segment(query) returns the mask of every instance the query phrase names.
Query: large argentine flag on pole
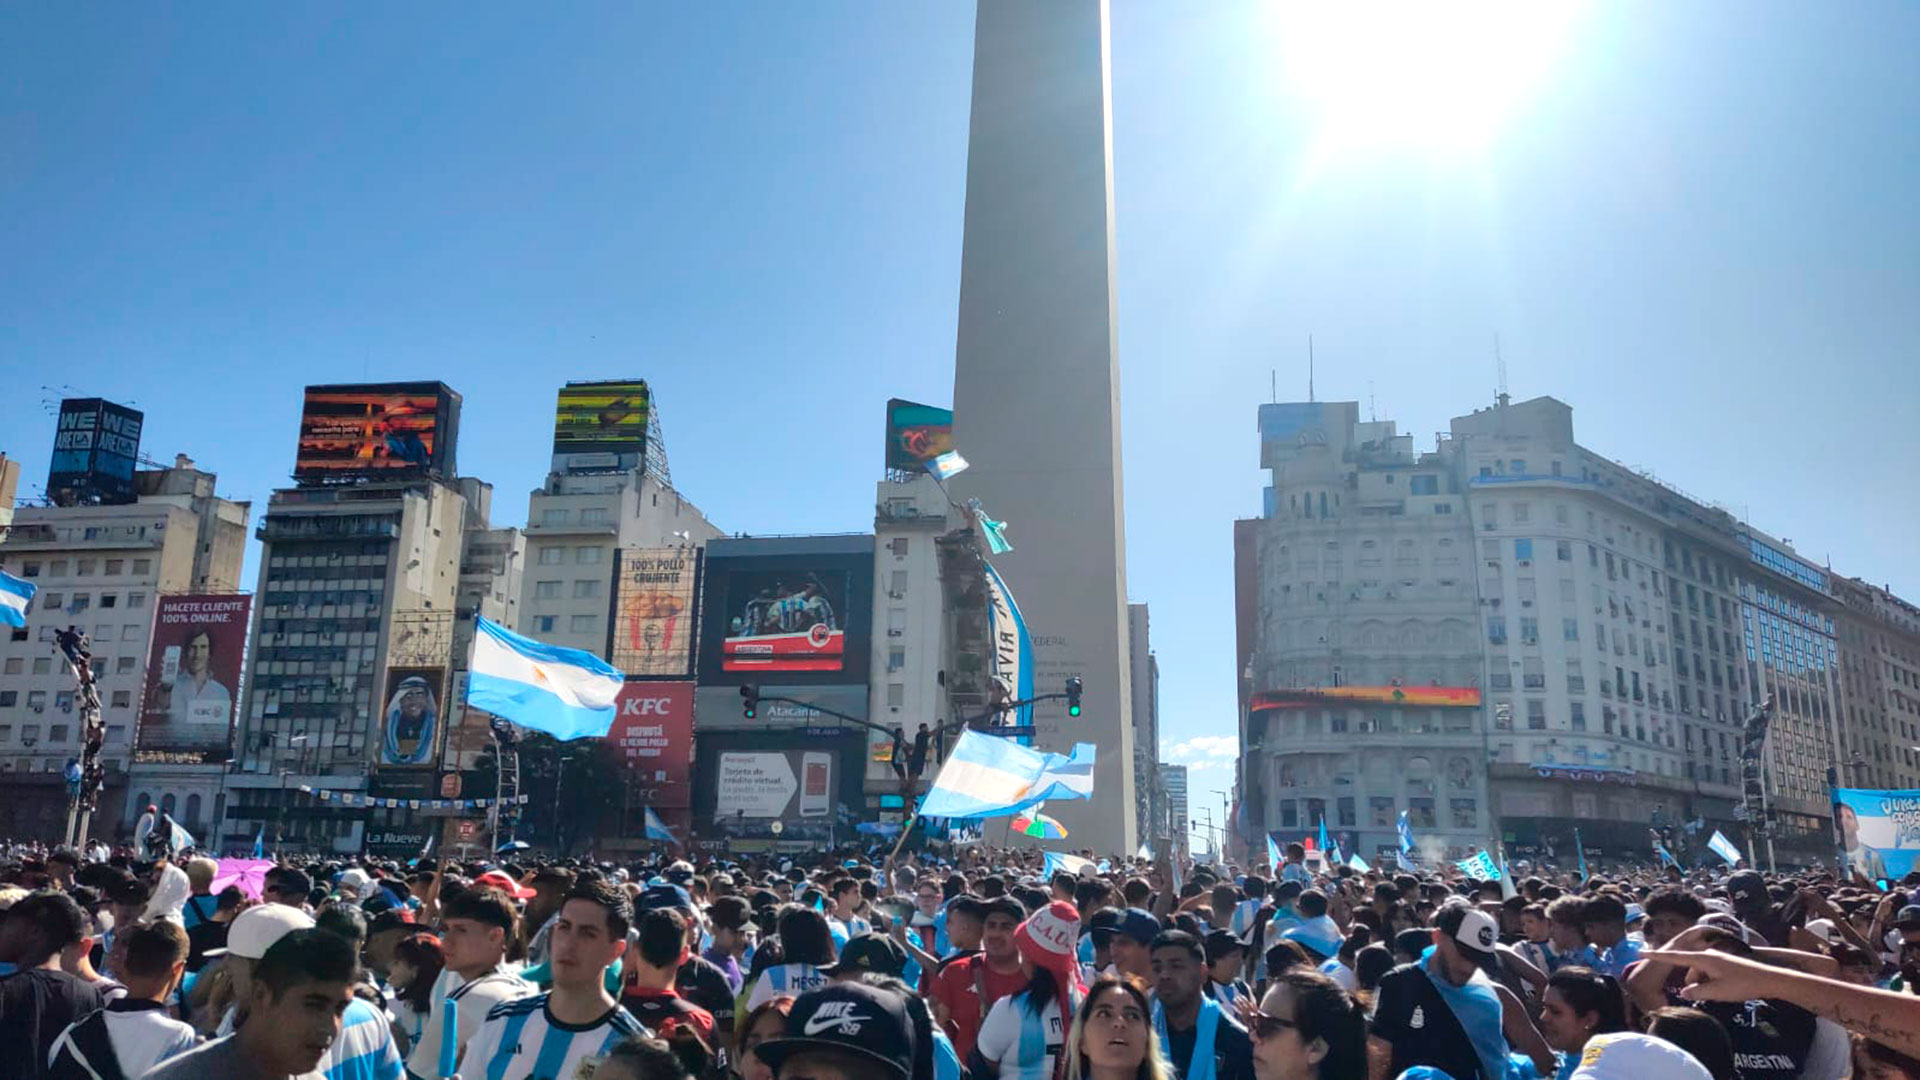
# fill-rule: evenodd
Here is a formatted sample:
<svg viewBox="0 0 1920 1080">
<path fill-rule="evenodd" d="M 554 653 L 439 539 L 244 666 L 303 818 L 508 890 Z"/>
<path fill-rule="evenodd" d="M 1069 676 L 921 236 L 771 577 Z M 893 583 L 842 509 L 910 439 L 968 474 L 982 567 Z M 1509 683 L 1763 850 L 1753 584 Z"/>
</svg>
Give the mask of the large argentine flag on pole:
<svg viewBox="0 0 1920 1080">
<path fill-rule="evenodd" d="M 591 653 L 549 645 L 515 634 L 480 616 L 474 643 L 465 703 L 527 728 L 564 740 L 605 736 L 616 716 L 616 701 L 625 675 Z"/>
<path fill-rule="evenodd" d="M 1091 744 L 1077 744 L 1070 756 L 1037 751 L 1006 739 L 971 730 L 963 732 L 918 810 L 921 817 L 976 818 L 1010 815 L 1048 800 L 1086 799 L 1093 795 L 1096 748 Z"/>
<path fill-rule="evenodd" d="M 26 614 L 29 603 L 37 591 L 37 585 L 0 570 L 0 624 L 16 627 L 26 627 Z"/>
<path fill-rule="evenodd" d="M 989 593 L 992 648 L 990 673 L 1007 700 L 1027 700 L 1034 696 L 1034 661 L 1031 640 L 1024 619 L 1005 584 L 991 564 L 983 564 Z M 1033 706 L 1027 705 L 1016 710 L 1014 724 L 1023 727 L 1032 726 Z M 1023 745 L 1030 745 L 1030 740 L 1022 740 Z"/>
</svg>

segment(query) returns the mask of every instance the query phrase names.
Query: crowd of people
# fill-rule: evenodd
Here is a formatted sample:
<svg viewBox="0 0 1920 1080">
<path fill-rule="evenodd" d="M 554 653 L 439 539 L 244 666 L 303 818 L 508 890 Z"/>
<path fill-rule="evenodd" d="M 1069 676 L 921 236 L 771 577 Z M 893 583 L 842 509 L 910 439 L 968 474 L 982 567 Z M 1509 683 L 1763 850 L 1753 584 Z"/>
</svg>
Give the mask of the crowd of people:
<svg viewBox="0 0 1920 1080">
<path fill-rule="evenodd" d="M 1818 872 L 1779 876 L 1644 869 L 1582 880 L 1550 872 L 1503 882 L 1471 881 L 1452 867 L 1399 872 L 1313 869 L 1296 845 L 1278 867 L 1124 859 L 1048 873 L 1041 852 L 970 847 L 939 855 L 844 852 L 603 862 L 504 853 L 490 861 L 287 858 L 255 880 L 226 881 L 216 860 L 190 855 L 16 848 L 0 859 L 0 1075 L 7 1080 L 403 1080 L 1394 1080 L 1839 1080 L 1920 1080 L 1920 874 L 1884 893 Z"/>
</svg>

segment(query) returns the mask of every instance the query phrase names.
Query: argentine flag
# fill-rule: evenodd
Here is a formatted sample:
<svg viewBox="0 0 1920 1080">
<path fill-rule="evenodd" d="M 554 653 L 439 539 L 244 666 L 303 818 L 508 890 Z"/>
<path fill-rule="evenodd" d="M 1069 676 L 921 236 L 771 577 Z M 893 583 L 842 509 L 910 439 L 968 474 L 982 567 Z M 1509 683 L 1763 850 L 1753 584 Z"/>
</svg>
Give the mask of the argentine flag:
<svg viewBox="0 0 1920 1080">
<path fill-rule="evenodd" d="M 647 839 L 671 844 L 677 843 L 677 839 L 657 813 L 650 805 L 644 808 L 644 831 Z"/>
<path fill-rule="evenodd" d="M 27 607 L 38 590 L 35 584 L 0 570 L 0 624 L 25 628 Z"/>
<path fill-rule="evenodd" d="M 918 810 L 921 817 L 969 818 L 1007 816 L 1046 801 L 1091 798 L 1096 750 L 1094 744 L 1078 743 L 1070 756 L 1041 752 L 1002 738 L 967 729 L 963 732 Z"/>
<path fill-rule="evenodd" d="M 1401 853 L 1411 855 L 1415 847 L 1407 811 L 1403 810 L 1398 817 L 1398 831 Z"/>
<path fill-rule="evenodd" d="M 1044 853 L 1044 862 L 1043 875 L 1049 878 L 1057 871 L 1063 871 L 1078 876 L 1085 872 L 1096 871 L 1096 864 L 1090 860 L 1083 857 L 1057 852 L 1048 851 Z"/>
<path fill-rule="evenodd" d="M 616 715 L 616 701 L 625 675 L 589 652 L 549 645 L 516 634 L 480 616 L 474 643 L 465 703 L 523 727 L 546 733 L 562 741 L 606 735 Z"/>
<path fill-rule="evenodd" d="M 1730 865 L 1737 865 L 1743 857 L 1736 845 L 1716 829 L 1708 843 L 1709 849 L 1722 858 Z"/>
</svg>

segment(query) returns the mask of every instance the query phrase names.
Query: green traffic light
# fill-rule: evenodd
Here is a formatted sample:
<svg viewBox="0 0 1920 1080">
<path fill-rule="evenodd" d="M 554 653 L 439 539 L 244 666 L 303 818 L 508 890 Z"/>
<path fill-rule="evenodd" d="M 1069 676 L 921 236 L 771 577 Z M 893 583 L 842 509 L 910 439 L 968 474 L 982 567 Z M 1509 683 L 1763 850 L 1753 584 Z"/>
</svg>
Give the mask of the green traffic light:
<svg viewBox="0 0 1920 1080">
<path fill-rule="evenodd" d="M 1080 706 L 1076 704 L 1077 705 L 1069 705 L 1068 712 L 1070 717 L 1079 717 L 1082 711 Z"/>
</svg>

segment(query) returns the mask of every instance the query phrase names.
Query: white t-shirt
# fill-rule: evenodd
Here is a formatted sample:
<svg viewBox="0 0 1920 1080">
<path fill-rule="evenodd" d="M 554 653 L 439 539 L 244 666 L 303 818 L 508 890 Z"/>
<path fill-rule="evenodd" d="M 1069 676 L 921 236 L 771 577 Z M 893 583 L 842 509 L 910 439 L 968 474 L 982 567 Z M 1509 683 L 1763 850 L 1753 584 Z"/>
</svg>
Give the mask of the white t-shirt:
<svg viewBox="0 0 1920 1080">
<path fill-rule="evenodd" d="M 793 963 L 774 966 L 764 970 L 754 984 L 745 1006 L 748 1012 L 777 997 L 785 995 L 796 996 L 826 984 L 827 978 L 814 965 Z"/>
<path fill-rule="evenodd" d="M 450 968 L 443 968 L 431 991 L 428 1013 L 418 1039 L 411 1048 L 406 1061 L 408 1070 L 417 1076 L 428 1077 L 437 1075 L 442 1039 L 442 1011 L 444 1002 L 450 995 L 458 1001 L 455 1018 L 457 1045 L 462 1053 L 491 1010 L 500 1003 L 532 996 L 538 989 L 503 967 L 469 982 Z"/>
<path fill-rule="evenodd" d="M 999 1080 L 1051 1080 L 1055 1060 L 1064 1045 L 1066 1034 L 1058 996 L 1036 1017 L 1027 1005 L 1028 994 L 1024 991 L 996 1001 L 983 1020 L 975 1046 L 981 1057 L 997 1066 Z"/>
</svg>

